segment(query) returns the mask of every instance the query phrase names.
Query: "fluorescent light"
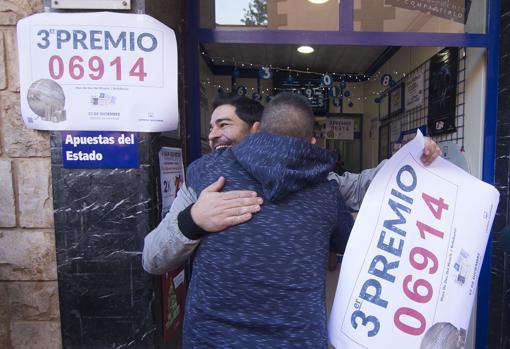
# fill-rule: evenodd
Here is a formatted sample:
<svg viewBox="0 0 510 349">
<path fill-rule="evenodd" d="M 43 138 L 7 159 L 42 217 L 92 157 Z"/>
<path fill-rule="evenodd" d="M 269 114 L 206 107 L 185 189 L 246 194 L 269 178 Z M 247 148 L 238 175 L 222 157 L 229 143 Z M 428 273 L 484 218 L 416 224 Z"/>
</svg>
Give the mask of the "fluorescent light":
<svg viewBox="0 0 510 349">
<path fill-rule="evenodd" d="M 297 48 L 297 51 L 304 54 L 308 54 L 314 52 L 314 49 L 312 47 L 308 46 L 301 46 Z"/>
<path fill-rule="evenodd" d="M 322 4 L 327 2 L 329 0 L 307 0 L 311 3 L 316 4 Z"/>
</svg>

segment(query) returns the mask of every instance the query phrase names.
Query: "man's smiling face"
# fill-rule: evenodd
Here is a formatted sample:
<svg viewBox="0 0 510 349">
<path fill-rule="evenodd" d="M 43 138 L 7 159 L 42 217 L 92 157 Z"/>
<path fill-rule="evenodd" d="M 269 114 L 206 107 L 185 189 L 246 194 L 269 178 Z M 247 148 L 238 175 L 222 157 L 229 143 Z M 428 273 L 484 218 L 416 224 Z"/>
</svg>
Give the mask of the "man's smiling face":
<svg viewBox="0 0 510 349">
<path fill-rule="evenodd" d="M 220 149 L 225 147 L 229 147 L 237 144 L 250 133 L 250 126 L 237 116 L 235 112 L 235 107 L 229 104 L 225 104 L 218 107 L 214 110 L 211 116 L 209 139 L 209 144 L 212 150 Z"/>
</svg>

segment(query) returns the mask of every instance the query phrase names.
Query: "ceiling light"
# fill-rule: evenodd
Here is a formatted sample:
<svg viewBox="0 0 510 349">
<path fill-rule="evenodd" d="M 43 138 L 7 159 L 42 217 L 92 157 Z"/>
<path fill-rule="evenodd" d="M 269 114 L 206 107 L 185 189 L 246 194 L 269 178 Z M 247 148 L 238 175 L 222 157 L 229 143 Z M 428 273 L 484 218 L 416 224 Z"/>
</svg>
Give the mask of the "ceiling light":
<svg viewBox="0 0 510 349">
<path fill-rule="evenodd" d="M 297 48 L 297 51 L 304 54 L 308 54 L 314 52 L 314 49 L 312 47 L 308 46 L 301 46 Z"/>
<path fill-rule="evenodd" d="M 322 4 L 327 2 L 329 0 L 307 0 L 310 2 L 314 4 Z"/>
</svg>

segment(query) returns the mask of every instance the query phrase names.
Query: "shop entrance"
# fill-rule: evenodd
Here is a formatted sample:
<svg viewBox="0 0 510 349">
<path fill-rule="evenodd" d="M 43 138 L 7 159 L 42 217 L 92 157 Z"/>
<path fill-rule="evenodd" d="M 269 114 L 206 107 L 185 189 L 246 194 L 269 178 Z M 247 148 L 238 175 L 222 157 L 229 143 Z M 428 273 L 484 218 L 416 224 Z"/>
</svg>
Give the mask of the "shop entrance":
<svg viewBox="0 0 510 349">
<path fill-rule="evenodd" d="M 458 1 L 461 11 L 450 15 L 406 7 L 398 1 L 385 0 L 377 1 L 319 1 L 248 1 L 238 9 L 239 23 L 233 23 L 228 19 L 235 10 L 231 3 L 204 0 L 191 2 L 190 7 L 195 17 L 189 18 L 197 30 L 190 32 L 191 44 L 187 55 L 194 60 L 189 76 L 190 96 L 201 101 L 200 105 L 191 106 L 188 118 L 191 127 L 188 132 L 191 139 L 202 139 L 190 146 L 190 159 L 196 158 L 206 151 L 211 101 L 217 93 L 234 93 L 260 99 L 263 104 L 273 95 L 284 90 L 292 90 L 308 97 L 315 108 L 317 134 L 323 137 L 322 145 L 340 153 L 348 170 L 354 172 L 373 167 L 382 160 L 389 157 L 419 129 L 432 136 L 437 143 L 455 147 L 464 157 L 467 171 L 491 183 L 493 176 L 495 121 L 497 58 L 497 36 L 484 33 L 497 33 L 497 23 L 486 20 L 488 13 L 498 13 L 498 1 Z M 429 100 L 435 97 L 429 93 L 430 84 L 436 83 L 430 75 L 437 67 L 435 57 L 442 54 L 451 55 L 457 62 L 454 79 L 455 90 L 449 120 L 430 121 Z M 487 334 L 488 263 L 483 266 L 479 289 L 477 319 L 480 326 L 472 332 L 468 347 L 475 347 L 475 343 L 485 343 Z M 406 105 L 410 76 L 422 87 L 423 98 L 416 104 Z M 342 140 L 343 135 L 335 134 L 335 125 L 352 120 L 352 138 Z M 315 52 L 304 55 L 295 50 L 301 45 L 312 46 Z M 333 78 L 332 86 L 325 84 L 324 77 Z M 271 78 L 263 78 L 269 71 Z"/>
</svg>

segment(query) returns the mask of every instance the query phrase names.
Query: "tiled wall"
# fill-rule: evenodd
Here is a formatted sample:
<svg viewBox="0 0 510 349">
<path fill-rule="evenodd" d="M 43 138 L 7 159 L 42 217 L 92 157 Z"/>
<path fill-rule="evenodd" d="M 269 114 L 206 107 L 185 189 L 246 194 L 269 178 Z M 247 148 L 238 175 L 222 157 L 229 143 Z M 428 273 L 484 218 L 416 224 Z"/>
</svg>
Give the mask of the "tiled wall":
<svg viewBox="0 0 510 349">
<path fill-rule="evenodd" d="M 41 348 L 56 349 L 61 348 L 59 303 L 55 255 L 55 245 L 51 182 L 50 177 L 50 150 L 49 133 L 26 128 L 21 117 L 16 36 L 16 23 L 23 18 L 37 12 L 41 12 L 43 7 L 42 0 L 28 1 L 4 1 L 0 2 L 0 348 L 12 349 L 25 348 Z"/>
</svg>

